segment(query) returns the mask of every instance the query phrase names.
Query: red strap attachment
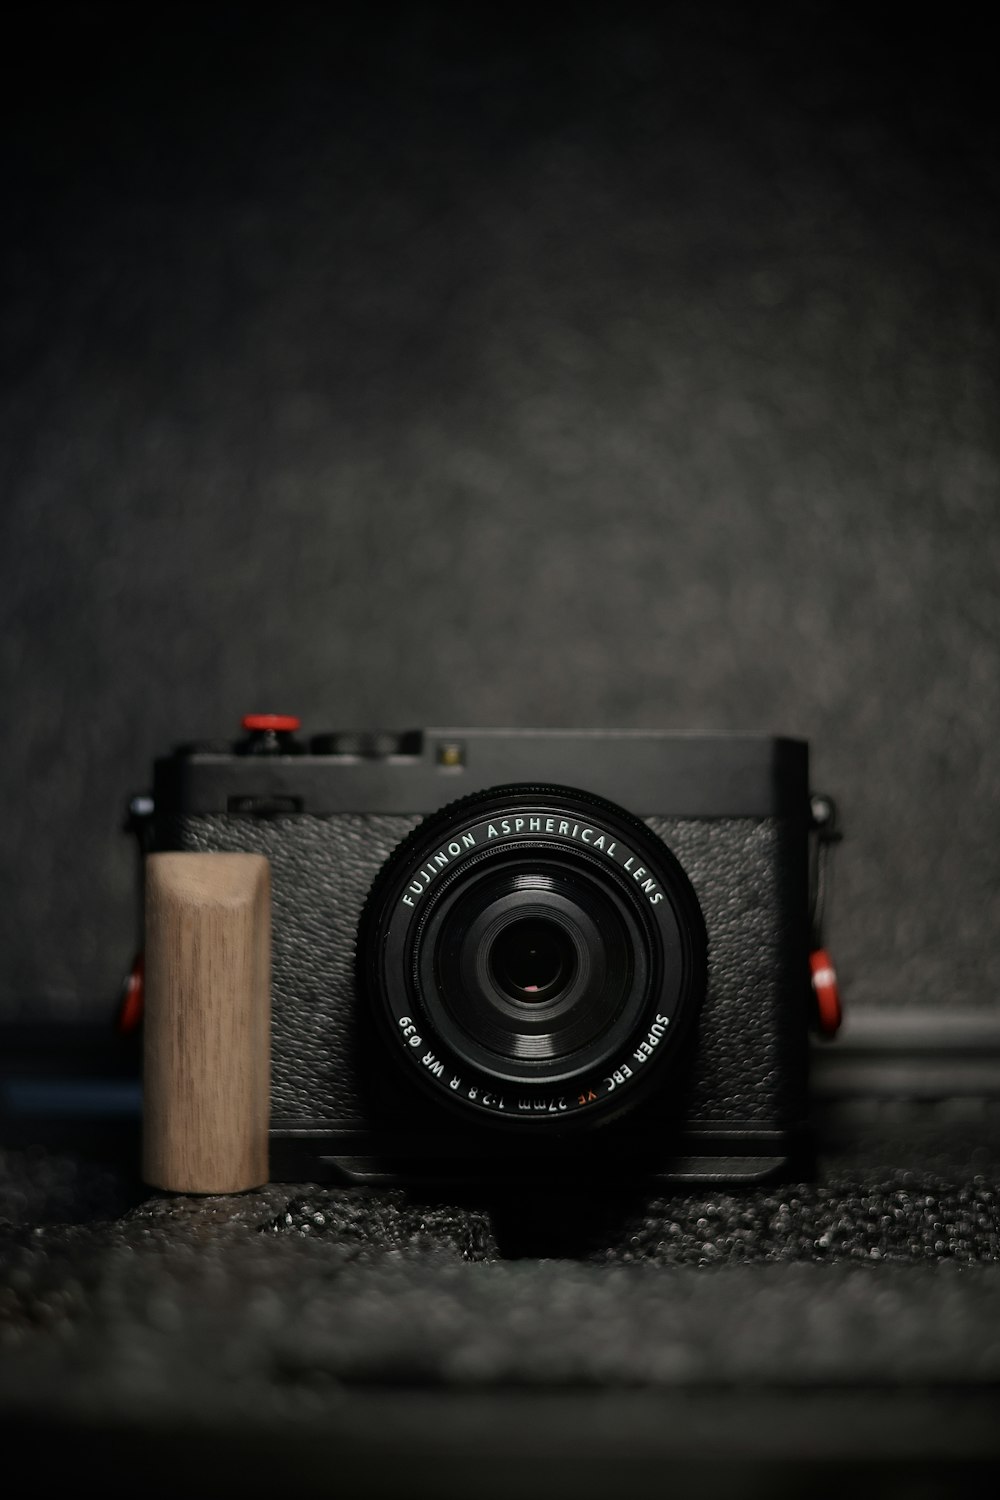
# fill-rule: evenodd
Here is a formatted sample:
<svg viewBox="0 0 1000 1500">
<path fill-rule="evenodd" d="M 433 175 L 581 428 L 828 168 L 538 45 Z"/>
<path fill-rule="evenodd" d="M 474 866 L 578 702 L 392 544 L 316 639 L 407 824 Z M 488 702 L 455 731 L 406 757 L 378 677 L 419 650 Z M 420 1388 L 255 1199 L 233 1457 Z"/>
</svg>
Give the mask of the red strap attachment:
<svg viewBox="0 0 1000 1500">
<path fill-rule="evenodd" d="M 816 1019 L 818 1032 L 826 1038 L 833 1038 L 839 1030 L 843 1017 L 843 1011 L 836 971 L 829 953 L 824 947 L 810 952 L 810 964 L 812 985 L 816 1001 Z"/>
<path fill-rule="evenodd" d="M 126 979 L 116 1025 L 119 1033 L 124 1036 L 132 1035 L 138 1028 L 143 1018 L 144 1006 L 144 954 L 140 951 L 136 956 L 130 973 Z"/>
</svg>

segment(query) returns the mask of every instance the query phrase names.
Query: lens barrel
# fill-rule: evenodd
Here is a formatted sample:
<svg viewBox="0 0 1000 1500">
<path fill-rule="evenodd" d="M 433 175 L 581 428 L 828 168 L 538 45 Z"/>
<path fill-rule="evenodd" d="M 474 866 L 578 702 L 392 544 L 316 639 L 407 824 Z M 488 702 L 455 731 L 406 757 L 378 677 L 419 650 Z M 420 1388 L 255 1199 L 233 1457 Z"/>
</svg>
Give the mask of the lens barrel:
<svg viewBox="0 0 1000 1500">
<path fill-rule="evenodd" d="M 370 893 L 360 935 L 359 978 L 384 1040 L 413 1078 L 440 1099 L 504 1127 L 594 1121 L 638 1102 L 655 1076 L 667 1085 L 666 1059 L 677 1058 L 703 997 L 706 976 L 705 929 L 694 891 L 676 859 L 648 827 L 614 804 L 568 788 L 516 786 L 479 793 L 425 820 L 388 860 Z"/>
</svg>

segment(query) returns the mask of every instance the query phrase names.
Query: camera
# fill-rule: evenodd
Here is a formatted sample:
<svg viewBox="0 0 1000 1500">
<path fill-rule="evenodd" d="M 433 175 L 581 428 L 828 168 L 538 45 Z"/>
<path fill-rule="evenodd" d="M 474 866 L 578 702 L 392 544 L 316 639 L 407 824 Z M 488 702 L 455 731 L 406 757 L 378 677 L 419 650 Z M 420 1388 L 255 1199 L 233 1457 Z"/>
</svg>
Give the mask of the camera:
<svg viewBox="0 0 1000 1500">
<path fill-rule="evenodd" d="M 296 718 L 251 714 L 235 743 L 184 745 L 155 764 L 152 847 L 160 851 L 246 852 L 267 856 L 272 890 L 270 1153 L 275 1180 L 504 1182 L 621 1180 L 633 1176 L 670 1180 L 760 1181 L 780 1174 L 807 1149 L 808 1034 L 815 1004 L 810 977 L 812 813 L 806 743 L 788 738 L 671 736 L 663 733 L 459 729 L 325 734 L 302 740 Z"/>
</svg>

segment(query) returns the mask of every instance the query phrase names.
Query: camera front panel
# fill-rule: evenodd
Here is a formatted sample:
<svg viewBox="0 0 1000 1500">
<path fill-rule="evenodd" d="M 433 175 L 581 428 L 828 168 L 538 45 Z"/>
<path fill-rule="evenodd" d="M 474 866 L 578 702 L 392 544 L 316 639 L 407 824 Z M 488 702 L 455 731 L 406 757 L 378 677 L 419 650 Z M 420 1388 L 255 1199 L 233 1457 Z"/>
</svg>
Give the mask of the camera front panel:
<svg viewBox="0 0 1000 1500">
<path fill-rule="evenodd" d="M 421 1132 L 443 1137 L 456 1130 L 450 1113 L 403 1083 L 363 1018 L 355 968 L 358 931 L 369 890 L 392 854 L 422 820 L 417 816 L 349 814 L 257 818 L 222 814 L 180 816 L 169 833 L 174 848 L 260 852 L 272 863 L 273 918 L 272 1131 L 392 1136 L 418 1155 Z M 780 1131 L 798 1125 L 805 1112 L 808 994 L 805 835 L 795 822 L 781 818 L 650 818 L 643 821 L 679 860 L 698 897 L 708 935 L 708 983 L 697 1034 L 682 1080 L 642 1103 L 643 1133 L 653 1130 Z"/>
</svg>

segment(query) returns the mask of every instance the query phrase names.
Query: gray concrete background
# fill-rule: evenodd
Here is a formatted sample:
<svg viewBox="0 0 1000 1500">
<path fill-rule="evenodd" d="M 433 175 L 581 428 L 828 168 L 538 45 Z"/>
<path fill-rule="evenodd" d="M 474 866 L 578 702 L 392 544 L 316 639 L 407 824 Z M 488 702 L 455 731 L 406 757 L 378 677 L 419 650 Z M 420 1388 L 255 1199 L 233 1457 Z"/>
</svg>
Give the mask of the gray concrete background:
<svg viewBox="0 0 1000 1500">
<path fill-rule="evenodd" d="M 642 726 L 679 731 L 778 730 L 813 740 L 816 785 L 839 796 L 849 836 L 840 857 L 832 938 L 854 1004 L 993 1007 L 998 989 L 998 639 L 998 152 L 987 52 L 971 23 L 904 35 L 891 13 L 818 4 L 767 8 L 765 21 L 734 7 L 677 6 L 663 19 L 613 9 L 547 18 L 528 11 L 424 9 L 363 13 L 219 6 L 139 17 L 99 4 L 22 20 L 8 49 L 13 117 L 5 135 L 0 687 L 4 709 L 0 1015 L 98 1017 L 110 1010 L 132 945 L 132 850 L 119 831 L 124 794 L 146 784 L 150 759 L 178 738 L 227 736 L 248 707 L 300 711 L 310 727 L 435 723 Z"/>
</svg>

